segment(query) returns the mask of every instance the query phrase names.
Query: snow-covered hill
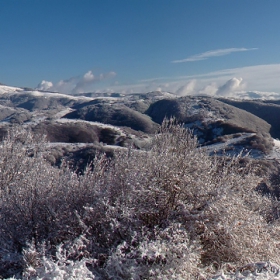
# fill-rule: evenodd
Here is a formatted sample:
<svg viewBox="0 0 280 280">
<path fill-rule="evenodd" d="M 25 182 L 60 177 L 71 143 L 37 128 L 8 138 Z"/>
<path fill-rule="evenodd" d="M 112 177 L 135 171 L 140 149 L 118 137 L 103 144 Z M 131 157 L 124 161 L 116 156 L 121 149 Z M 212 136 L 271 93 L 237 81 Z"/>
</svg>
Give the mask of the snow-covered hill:
<svg viewBox="0 0 280 280">
<path fill-rule="evenodd" d="M 69 141 L 77 143 L 88 143 L 92 141 L 99 145 L 128 146 L 132 144 L 139 148 L 143 147 L 150 137 L 150 133 L 156 132 L 164 118 L 174 117 L 186 127 L 192 130 L 202 146 L 206 147 L 210 154 L 214 153 L 231 155 L 243 152 L 258 158 L 280 158 L 277 149 L 273 148 L 273 140 L 270 136 L 270 131 L 275 131 L 276 128 L 261 118 L 244 110 L 231 106 L 236 104 L 229 100 L 218 100 L 207 96 L 179 97 L 171 93 L 158 91 L 145 93 L 124 94 L 112 93 L 105 94 L 89 93 L 70 95 L 54 92 L 0 85 L 0 135 L 5 133 L 9 126 L 16 125 L 22 125 L 38 132 L 47 134 L 49 141 Z M 106 133 L 105 138 L 99 134 Z"/>
</svg>

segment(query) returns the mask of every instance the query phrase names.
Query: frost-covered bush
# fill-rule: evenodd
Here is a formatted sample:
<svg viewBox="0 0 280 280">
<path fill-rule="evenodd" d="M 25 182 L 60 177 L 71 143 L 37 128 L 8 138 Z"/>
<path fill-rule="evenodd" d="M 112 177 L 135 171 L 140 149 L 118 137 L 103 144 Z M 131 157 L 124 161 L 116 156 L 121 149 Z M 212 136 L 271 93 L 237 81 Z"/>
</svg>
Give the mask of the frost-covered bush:
<svg viewBox="0 0 280 280">
<path fill-rule="evenodd" d="M 200 259 L 201 265 L 212 266 L 217 269 L 227 263 L 235 265 L 241 265 L 252 260 L 278 260 L 278 249 L 265 219 L 269 208 L 267 199 L 262 197 L 254 190 L 260 179 L 255 175 L 250 163 L 243 163 L 243 159 L 239 157 L 231 159 L 210 157 L 201 149 L 197 149 L 196 139 L 192 137 L 191 133 L 179 126 L 164 123 L 160 132 L 155 138 L 150 151 L 118 151 L 115 155 L 114 161 L 109 163 L 106 175 L 102 177 L 98 183 L 108 201 L 98 208 L 103 210 L 106 214 L 99 220 L 96 213 L 100 212 L 94 207 L 88 208 L 84 219 L 85 223 L 95 229 L 102 224 L 102 239 L 105 235 L 103 231 L 110 229 L 111 235 L 105 240 L 97 240 L 102 244 L 107 243 L 109 247 L 124 240 L 129 241 L 134 232 L 140 233 L 144 231 L 144 235 L 156 238 L 161 231 L 176 223 L 182 224 L 189 236 L 191 242 L 198 241 L 201 247 Z M 153 232 L 157 229 L 157 233 Z"/>
<path fill-rule="evenodd" d="M 108 158 L 104 155 L 97 156 L 92 164 L 80 175 L 64 164 L 59 168 L 54 167 L 46 162 L 45 142 L 33 136 L 30 132 L 16 129 L 3 141 L 0 153 L 0 275 L 7 277 L 14 275 L 23 279 L 197 279 L 204 279 L 222 269 L 228 272 L 232 272 L 248 263 L 272 261 L 279 264 L 279 222 L 272 218 L 277 203 L 270 198 L 261 196 L 255 189 L 260 180 L 249 160 L 241 158 L 211 157 L 201 148 L 197 148 L 197 141 L 189 131 L 171 121 L 165 121 L 147 150 L 124 149 L 115 151 L 113 158 Z"/>
<path fill-rule="evenodd" d="M 22 270 L 23 265 L 22 254 L 23 249 L 32 241 L 37 245 L 43 242 L 48 242 L 50 251 L 55 251 L 56 246 L 63 242 L 73 240 L 82 234 L 83 230 L 78 219 L 79 213 L 84 211 L 84 205 L 92 201 L 89 189 L 85 189 L 88 185 L 81 185 L 78 175 L 64 164 L 60 169 L 52 167 L 44 158 L 47 156 L 44 147 L 46 143 L 40 138 L 33 135 L 28 131 L 18 128 L 14 128 L 8 135 L 1 144 L 0 149 L 0 274 L 4 277 L 14 274 Z"/>
<path fill-rule="evenodd" d="M 79 238 L 72 243 L 69 249 L 69 244 L 60 244 L 57 248 L 55 255 L 55 259 L 47 255 L 46 245 L 44 244 L 38 249 L 35 245 L 33 241 L 28 248 L 23 250 L 23 256 L 26 266 L 25 270 L 23 274 L 23 279 L 40 279 L 44 280 L 48 279 L 65 280 L 76 280 L 81 279 L 85 280 L 96 279 L 92 273 L 87 267 L 87 263 L 90 262 L 89 259 L 84 256 L 80 259 L 71 257 L 71 253 L 76 253 L 80 249 L 84 247 L 84 241 L 86 241 L 81 238 Z"/>
<path fill-rule="evenodd" d="M 173 224 L 172 226 L 158 231 L 154 238 L 143 236 L 141 240 L 137 240 L 138 236 L 135 234 L 134 239 L 130 244 L 124 241 L 109 256 L 105 269 L 106 273 L 110 279 L 191 279 L 199 274 L 198 263 L 199 265 L 199 245 L 190 242 L 188 235 L 184 227 L 179 224 Z"/>
</svg>

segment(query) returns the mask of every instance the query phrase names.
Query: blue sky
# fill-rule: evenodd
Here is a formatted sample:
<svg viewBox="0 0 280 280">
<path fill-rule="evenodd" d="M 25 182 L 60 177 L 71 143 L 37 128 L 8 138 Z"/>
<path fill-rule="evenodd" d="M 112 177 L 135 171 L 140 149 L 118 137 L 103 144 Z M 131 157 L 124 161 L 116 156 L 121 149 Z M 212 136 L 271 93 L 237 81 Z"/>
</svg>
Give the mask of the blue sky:
<svg viewBox="0 0 280 280">
<path fill-rule="evenodd" d="M 280 16 L 280 0 L 96 0 L 0 0 L 0 83 L 16 86 L 36 87 L 40 83 L 39 88 L 50 89 L 70 93 L 89 91 L 142 92 L 159 89 L 183 94 L 202 93 L 226 95 L 230 92 L 245 91 L 276 92 L 280 93 Z"/>
</svg>

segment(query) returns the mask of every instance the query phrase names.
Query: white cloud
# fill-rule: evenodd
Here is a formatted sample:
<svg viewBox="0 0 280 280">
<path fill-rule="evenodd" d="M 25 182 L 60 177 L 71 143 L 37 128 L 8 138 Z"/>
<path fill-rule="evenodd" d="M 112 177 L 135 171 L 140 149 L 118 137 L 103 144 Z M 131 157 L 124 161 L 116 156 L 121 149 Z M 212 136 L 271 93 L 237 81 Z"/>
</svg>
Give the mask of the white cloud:
<svg viewBox="0 0 280 280">
<path fill-rule="evenodd" d="M 96 75 L 91 70 L 79 77 L 73 77 L 67 80 L 62 80 L 56 83 L 43 81 L 38 85 L 38 89 L 54 91 L 65 93 L 81 92 L 88 89 L 93 92 L 116 92 L 125 94 L 132 93 L 143 93 L 158 90 L 170 92 L 180 95 L 198 95 L 205 94 L 213 96 L 227 96 L 245 98 L 262 98 L 273 99 L 280 98 L 280 64 L 271 64 L 269 65 L 259 65 L 228 69 L 210 72 L 197 75 L 180 76 L 174 77 L 162 77 L 146 80 L 142 80 L 138 83 L 124 84 L 111 79 L 108 85 L 104 80 L 115 77 L 116 73 L 112 72 Z"/>
<path fill-rule="evenodd" d="M 223 96 L 234 96 L 238 92 L 245 90 L 246 84 L 242 78 L 233 77 L 229 79 L 220 81 L 219 80 L 215 81 L 211 81 L 200 79 L 194 80 L 194 79 L 187 81 L 178 81 L 170 84 L 169 91 L 173 92 L 177 95 L 181 96 L 188 95 L 200 95 Z M 176 85 L 178 88 L 175 90 Z"/>
<path fill-rule="evenodd" d="M 177 94 L 175 95 L 183 96 L 193 94 L 195 93 L 196 80 L 192 80 L 188 82 L 184 85 L 178 88 L 178 89 L 175 93 Z"/>
<path fill-rule="evenodd" d="M 199 91 L 199 94 L 206 95 L 211 95 L 209 96 L 215 95 L 218 89 L 217 84 L 214 82 L 211 83 Z"/>
<path fill-rule="evenodd" d="M 271 100 L 275 100 L 280 99 L 280 93 L 272 92 L 254 91 L 244 91 L 242 92 L 238 92 L 236 97 L 243 99 L 254 99 Z"/>
<path fill-rule="evenodd" d="M 85 73 L 83 77 L 79 79 L 72 91 L 72 93 L 79 93 L 84 92 L 85 89 L 95 81 L 99 80 L 99 82 L 102 78 L 101 73 L 99 77 L 95 77 L 92 71 L 87 71 L 89 72 Z"/>
<path fill-rule="evenodd" d="M 241 77 L 246 84 L 246 89 L 249 91 L 261 91 L 266 92 L 270 91 L 275 92 L 280 92 L 280 64 L 271 64 L 267 65 L 262 65 L 250 66 L 238 68 L 226 69 L 218 71 L 206 73 L 204 74 L 180 77 L 180 79 L 196 79 L 205 84 L 209 84 L 215 82 L 220 84 L 234 77 Z"/>
<path fill-rule="evenodd" d="M 258 65 L 227 69 L 205 73 L 197 75 L 193 75 L 172 77 L 161 77 L 148 80 L 141 80 L 139 84 L 123 85 L 119 84 L 114 90 L 120 92 L 129 92 L 130 89 L 134 92 L 142 92 L 153 91 L 163 84 L 167 85 L 163 90 L 175 93 L 179 93 L 185 89 L 190 89 L 190 82 L 195 80 L 196 82 L 192 83 L 191 94 L 200 94 L 215 95 L 217 94 L 236 97 L 249 98 L 249 97 L 256 98 L 262 97 L 264 96 L 268 98 L 280 98 L 280 64 L 271 64 L 267 65 Z"/>
<path fill-rule="evenodd" d="M 38 84 L 37 89 L 40 90 L 47 90 L 53 87 L 53 83 L 48 81 L 43 80 Z"/>
<path fill-rule="evenodd" d="M 226 48 L 228 49 L 223 49 L 213 50 L 198 54 L 194 55 L 184 59 L 176 60 L 172 61 L 172 63 L 176 63 L 191 62 L 205 60 L 212 57 L 215 57 L 228 55 L 235 52 L 242 52 L 246 51 L 257 50 L 257 48 Z"/>
<path fill-rule="evenodd" d="M 90 86 L 97 82 L 107 79 L 112 78 L 116 76 L 116 72 L 102 73 L 98 75 L 94 75 L 92 71 L 88 71 L 82 76 L 72 77 L 68 79 L 62 80 L 56 83 L 50 82 L 52 81 L 46 81 L 44 80 L 38 84 L 37 89 L 48 91 L 56 91 L 58 92 L 71 94 L 76 93 L 81 93 L 90 90 Z"/>
<path fill-rule="evenodd" d="M 230 96 L 234 94 L 234 93 L 243 89 L 244 87 L 242 84 L 242 78 L 237 78 L 235 77 L 229 80 L 224 84 L 218 88 L 216 93 L 214 93 L 218 96 Z"/>
</svg>

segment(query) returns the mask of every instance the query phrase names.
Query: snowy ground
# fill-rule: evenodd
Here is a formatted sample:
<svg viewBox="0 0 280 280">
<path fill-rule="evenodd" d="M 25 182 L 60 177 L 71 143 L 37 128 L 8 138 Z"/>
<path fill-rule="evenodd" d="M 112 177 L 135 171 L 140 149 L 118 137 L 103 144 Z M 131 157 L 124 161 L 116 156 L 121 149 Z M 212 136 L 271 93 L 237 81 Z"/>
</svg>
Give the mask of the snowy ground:
<svg viewBox="0 0 280 280">
<path fill-rule="evenodd" d="M 216 143 L 214 144 L 203 147 L 210 155 L 217 154 L 225 154 L 229 156 L 234 156 L 241 153 L 243 155 L 247 155 L 250 157 L 254 158 L 258 158 L 263 157 L 263 155 L 260 151 L 256 150 L 248 150 L 243 148 L 243 146 L 242 142 L 246 139 L 256 135 L 255 133 L 243 133 L 238 137 L 237 137 L 229 139 L 225 142 Z"/>
<path fill-rule="evenodd" d="M 272 151 L 269 155 L 266 156 L 266 159 L 273 159 L 280 160 L 280 140 L 278 139 L 273 139 L 274 143 L 274 147 Z"/>
<path fill-rule="evenodd" d="M 280 280 L 280 266 L 276 264 L 268 262 L 258 262 L 260 263 L 255 263 L 249 264 L 243 267 L 236 272 L 231 274 L 227 274 L 221 273 L 215 276 L 208 280 Z"/>
<path fill-rule="evenodd" d="M 118 131 L 120 133 L 122 133 L 122 129 L 119 127 L 108 124 L 101 123 L 96 121 L 89 121 L 78 119 L 73 119 L 63 118 L 59 118 L 61 119 L 57 119 L 56 122 L 63 123 L 84 123 L 96 126 L 99 126 L 101 128 L 109 128 L 113 130 Z"/>
</svg>

